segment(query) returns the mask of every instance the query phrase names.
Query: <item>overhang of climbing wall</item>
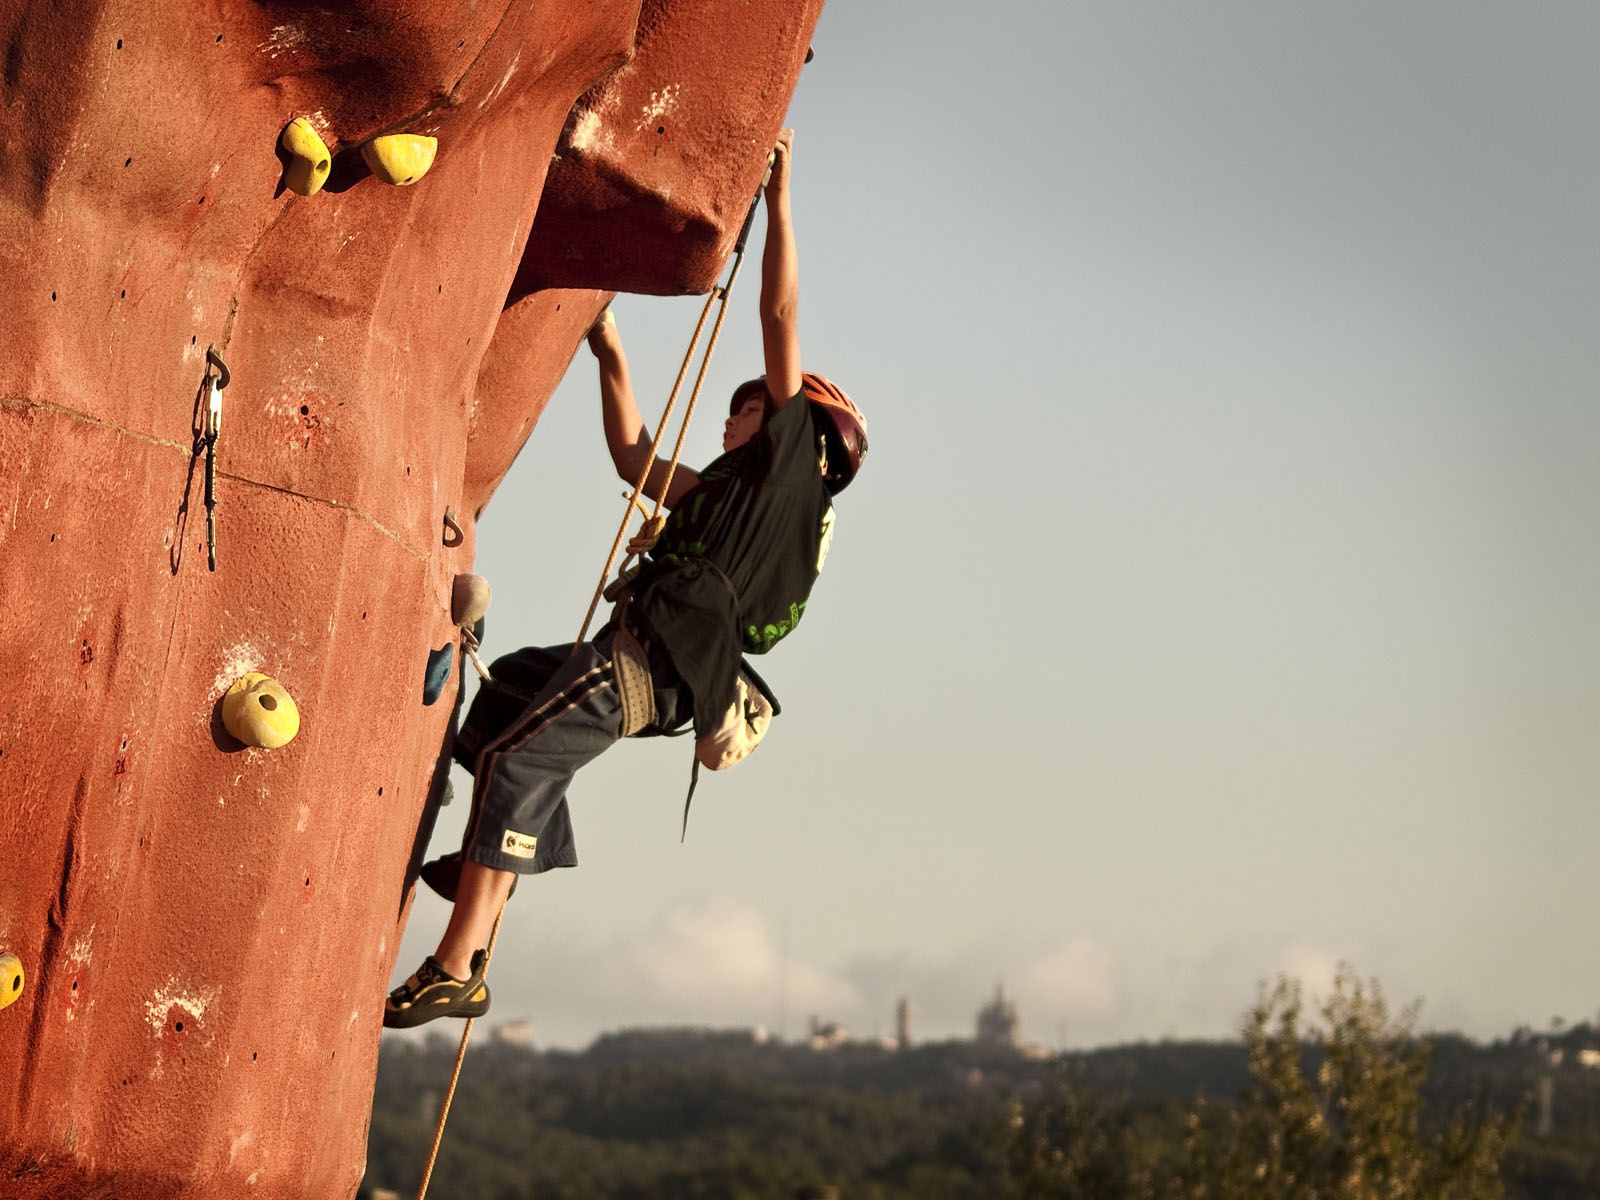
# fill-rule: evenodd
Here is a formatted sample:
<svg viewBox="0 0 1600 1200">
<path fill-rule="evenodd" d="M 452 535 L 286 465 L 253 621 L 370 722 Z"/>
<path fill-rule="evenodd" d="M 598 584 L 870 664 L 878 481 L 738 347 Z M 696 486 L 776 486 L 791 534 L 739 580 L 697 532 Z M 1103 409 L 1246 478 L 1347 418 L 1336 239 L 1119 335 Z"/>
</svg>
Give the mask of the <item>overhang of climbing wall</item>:
<svg viewBox="0 0 1600 1200">
<path fill-rule="evenodd" d="M 616 0 L 421 6 L 398 0 L 311 7 L 285 0 L 51 4 L 0 0 L 0 273 L 8 288 L 0 398 L 0 720 L 0 949 L 19 956 L 27 984 L 0 1013 L 0 1192 L 9 1197 L 350 1197 L 359 1183 L 380 1021 L 451 696 L 423 703 L 429 656 L 451 645 L 450 582 L 473 565 L 475 517 L 530 432 L 590 322 L 618 286 L 658 292 L 704 289 L 732 241 L 795 82 L 818 4 L 746 3 Z M 252 670 L 274 677 L 299 707 L 299 735 L 275 750 L 241 745 L 222 727 L 222 694 Z M 216 571 L 208 569 L 202 426 L 210 346 L 230 368 L 216 450 Z M 372 176 L 361 145 L 391 133 L 438 138 L 432 169 L 408 187 Z M 311 196 L 287 191 L 281 131 L 303 116 L 328 150 L 327 184 Z M 560 205 L 537 254 L 524 253 L 546 203 Z M 535 291 L 525 281 L 535 258 L 565 264 Z M 465 533 L 445 538 L 451 508 Z"/>
<path fill-rule="evenodd" d="M 0 370 L 0 667 L 9 683 L 0 728 L 0 944 L 24 962 L 26 987 L 0 1014 L 0 1193 L 10 1197 L 349 1197 L 360 1179 L 381 1009 L 409 893 L 408 869 L 450 700 L 422 703 L 428 654 L 451 643 L 449 581 L 471 567 L 475 543 L 464 479 L 477 387 L 561 126 L 575 99 L 631 54 L 638 1 L 418 6 L 393 0 L 312 10 L 297 4 L 41 4 L 0 0 L 6 75 L 0 115 L 0 274 L 7 282 L 6 340 Z M 221 728 L 221 694 L 249 670 L 272 674 L 299 704 L 300 734 L 280 749 L 246 748 Z M 207 570 L 203 456 L 195 453 L 208 345 L 230 366 L 216 456 L 217 569 Z M 429 174 L 408 188 L 370 176 L 358 147 L 386 132 L 436 135 L 440 151 Z M 279 134 L 293 117 L 306 116 L 329 147 L 333 170 L 318 195 L 285 192 Z M 543 396 L 505 396 L 515 412 L 480 414 L 491 426 L 543 405 Z M 466 536 L 445 545 L 443 517 L 460 510 Z"/>
<path fill-rule="evenodd" d="M 614 293 L 587 289 L 547 289 L 525 296 L 502 311 L 493 340 L 481 363 L 469 414 L 462 496 L 474 516 L 479 515 L 534 429 L 554 389 L 567 370 L 588 329 L 610 301 Z"/>
<path fill-rule="evenodd" d="M 822 0 L 643 0 L 636 51 L 629 63 L 579 100 L 566 122 L 512 294 L 512 300 L 542 288 L 590 287 L 654 294 L 700 293 L 710 289 L 726 259 L 759 182 L 802 68 Z"/>
</svg>

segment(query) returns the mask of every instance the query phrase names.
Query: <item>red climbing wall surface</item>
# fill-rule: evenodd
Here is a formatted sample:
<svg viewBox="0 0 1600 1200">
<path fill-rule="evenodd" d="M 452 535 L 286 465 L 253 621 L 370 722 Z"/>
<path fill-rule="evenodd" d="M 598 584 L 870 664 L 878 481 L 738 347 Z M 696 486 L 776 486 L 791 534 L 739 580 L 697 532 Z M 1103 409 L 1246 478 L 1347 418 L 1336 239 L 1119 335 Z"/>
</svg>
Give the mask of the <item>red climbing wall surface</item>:
<svg viewBox="0 0 1600 1200">
<path fill-rule="evenodd" d="M 407 869 L 450 699 L 421 702 L 428 652 L 451 642 L 450 580 L 472 566 L 474 521 L 535 423 L 587 326 L 612 291 L 704 291 L 729 249 L 798 76 L 821 0 L 621 0 L 420 5 L 384 0 L 315 8 L 297 3 L 0 0 L 0 273 L 7 305 L 0 351 L 0 672 L 0 953 L 16 953 L 27 979 L 0 1020 L 0 1196 L 350 1197 L 360 1181 L 381 1008 L 407 903 Z M 276 677 L 299 704 L 300 735 L 278 750 L 243 747 L 221 728 L 219 698 L 233 680 L 254 669 Z M 217 451 L 217 570 L 208 571 L 201 466 L 193 454 L 208 345 L 231 369 Z M 361 143 L 398 132 L 438 137 L 437 161 L 410 187 L 385 185 L 362 165 Z M 303 115 L 332 151 L 327 187 L 310 197 L 284 190 L 280 132 Z M 459 513 L 465 540 L 446 545 L 445 510 Z"/>
</svg>

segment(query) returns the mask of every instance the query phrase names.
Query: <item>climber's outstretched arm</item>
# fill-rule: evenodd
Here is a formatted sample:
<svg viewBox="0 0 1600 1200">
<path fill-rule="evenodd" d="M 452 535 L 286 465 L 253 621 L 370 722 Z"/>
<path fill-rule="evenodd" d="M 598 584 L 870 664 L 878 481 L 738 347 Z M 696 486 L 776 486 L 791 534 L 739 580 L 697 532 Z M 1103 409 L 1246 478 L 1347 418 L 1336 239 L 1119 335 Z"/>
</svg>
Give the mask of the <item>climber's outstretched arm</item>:
<svg viewBox="0 0 1600 1200">
<path fill-rule="evenodd" d="M 620 478 L 631 486 L 638 481 L 639 475 L 650 455 L 651 437 L 635 401 L 627 363 L 620 336 L 611 313 L 608 308 L 589 331 L 586 339 L 598 362 L 604 429 L 609 452 Z M 698 474 L 680 464 L 673 476 L 671 489 L 663 502 L 672 508 L 698 481 Z M 661 499 L 660 490 L 669 466 L 668 460 L 656 457 L 643 492 L 652 499 Z"/>
<path fill-rule="evenodd" d="M 789 183 L 792 152 L 793 129 L 783 129 L 776 144 L 771 172 L 766 188 L 767 227 L 763 258 L 760 309 L 767 388 L 776 408 L 780 408 L 799 392 L 802 381 L 797 319 L 798 297 L 798 259 L 792 220 Z"/>
</svg>

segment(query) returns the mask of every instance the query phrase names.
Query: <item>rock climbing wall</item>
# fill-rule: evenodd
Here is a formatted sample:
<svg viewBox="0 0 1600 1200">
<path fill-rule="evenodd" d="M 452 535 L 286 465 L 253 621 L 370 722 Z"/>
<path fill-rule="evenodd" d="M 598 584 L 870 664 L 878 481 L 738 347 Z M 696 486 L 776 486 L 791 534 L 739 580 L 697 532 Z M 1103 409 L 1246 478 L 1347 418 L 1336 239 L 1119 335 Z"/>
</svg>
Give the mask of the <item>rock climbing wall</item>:
<svg viewBox="0 0 1600 1200">
<path fill-rule="evenodd" d="M 612 291 L 703 292 L 727 255 L 800 72 L 821 0 L 623 0 L 419 5 L 379 0 L 316 8 L 293 3 L 0 0 L 0 267 L 7 307 L 0 367 L 0 833 L 0 1196 L 350 1197 L 360 1179 L 382 1004 L 409 898 L 409 869 L 456 677 L 433 705 L 423 703 L 429 653 L 451 645 L 450 581 L 473 566 L 475 520 L 529 434 L 585 330 Z M 223 693 L 250 671 L 272 676 L 299 710 L 299 734 L 278 749 L 245 746 L 223 727 Z M 209 569 L 202 434 L 211 347 L 227 366 L 215 460 L 216 567 Z M 383 182 L 386 158 L 360 151 L 390 134 L 437 138 L 433 164 L 408 186 Z M 294 159 L 279 139 L 297 116 L 326 144 L 326 165 Z"/>
</svg>

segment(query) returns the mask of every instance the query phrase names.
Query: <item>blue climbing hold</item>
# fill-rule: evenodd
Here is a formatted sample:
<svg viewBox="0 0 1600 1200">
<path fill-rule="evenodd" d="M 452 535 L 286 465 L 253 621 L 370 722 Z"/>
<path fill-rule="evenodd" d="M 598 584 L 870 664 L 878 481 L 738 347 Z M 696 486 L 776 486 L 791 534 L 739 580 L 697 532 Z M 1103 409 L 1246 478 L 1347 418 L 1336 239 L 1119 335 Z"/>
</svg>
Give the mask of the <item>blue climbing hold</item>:
<svg viewBox="0 0 1600 1200">
<path fill-rule="evenodd" d="M 451 676 L 454 648 L 453 642 L 447 644 L 430 652 L 424 678 L 423 701 L 425 706 L 435 704 Z"/>
</svg>

